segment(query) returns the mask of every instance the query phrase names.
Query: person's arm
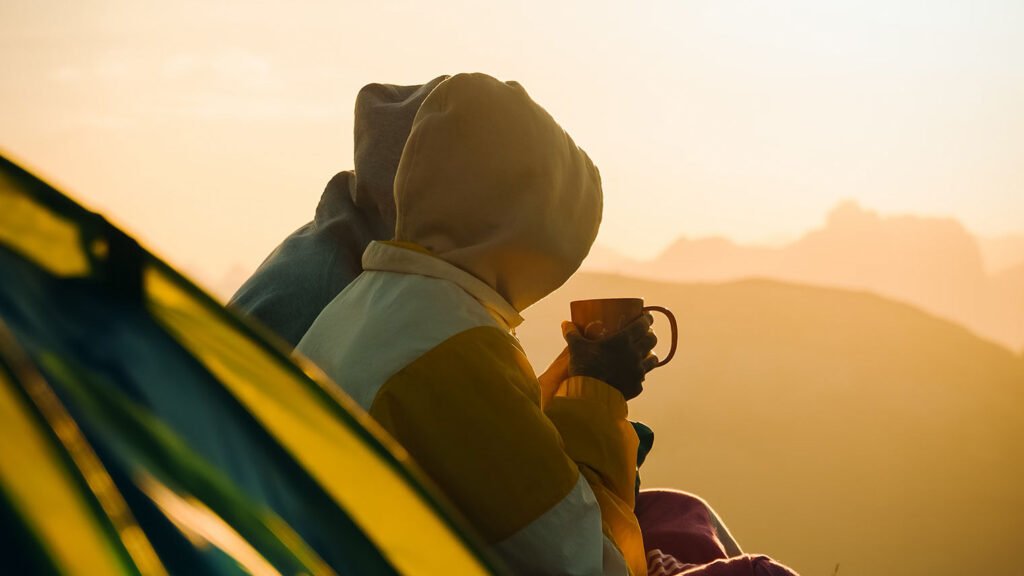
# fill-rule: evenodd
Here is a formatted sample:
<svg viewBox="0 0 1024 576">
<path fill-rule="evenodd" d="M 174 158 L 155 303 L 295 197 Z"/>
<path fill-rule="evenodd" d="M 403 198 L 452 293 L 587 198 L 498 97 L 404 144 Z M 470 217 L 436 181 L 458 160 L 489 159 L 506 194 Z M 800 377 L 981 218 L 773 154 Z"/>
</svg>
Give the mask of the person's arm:
<svg viewBox="0 0 1024 576">
<path fill-rule="evenodd" d="M 564 450 L 577 465 L 595 495 L 600 506 L 603 532 L 623 556 L 633 573 L 645 573 L 646 562 L 640 530 L 634 511 L 636 473 L 637 435 L 627 419 L 626 401 L 619 391 L 602 381 L 584 376 L 574 376 L 564 381 L 545 409 L 546 415 L 553 422 L 564 442 Z"/>
<path fill-rule="evenodd" d="M 627 400 L 640 394 L 645 374 L 658 362 L 651 352 L 657 340 L 650 328 L 653 318 L 646 314 L 615 334 L 607 334 L 598 322 L 587 327 L 585 336 L 570 322 L 562 323 L 563 335 L 567 342 L 566 350 L 541 377 L 547 388 L 558 379 L 563 368 L 565 377 L 545 406 L 545 412 L 558 429 L 565 442 L 566 451 L 579 467 L 600 502 L 604 531 L 617 546 L 634 572 L 647 568 L 639 526 L 634 513 L 638 440 L 635 430 L 627 420 Z"/>
<path fill-rule="evenodd" d="M 632 515 L 631 504 L 617 496 L 635 475 L 635 443 L 630 453 L 629 435 L 634 433 L 625 421 L 625 404 L 620 394 L 601 382 L 580 378 L 580 394 L 574 394 L 571 384 L 552 404 L 568 438 L 559 432 L 540 407 L 540 386 L 529 364 L 513 338 L 497 328 L 483 327 L 464 331 L 432 349 L 390 378 L 377 394 L 370 409 L 371 415 L 390 432 L 516 573 L 543 574 L 627 574 L 627 563 L 635 576 L 647 573 L 638 527 L 624 540 L 620 520 Z M 623 450 L 621 457 L 596 458 L 590 452 L 572 450 L 583 460 L 578 464 L 567 450 L 591 437 L 605 438 L 602 450 Z"/>
</svg>

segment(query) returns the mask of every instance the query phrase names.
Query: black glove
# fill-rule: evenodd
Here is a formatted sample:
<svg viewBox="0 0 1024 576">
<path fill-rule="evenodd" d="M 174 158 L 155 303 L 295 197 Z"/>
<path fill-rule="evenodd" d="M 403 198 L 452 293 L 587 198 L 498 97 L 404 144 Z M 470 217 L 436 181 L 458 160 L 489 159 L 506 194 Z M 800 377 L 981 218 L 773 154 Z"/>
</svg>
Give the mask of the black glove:
<svg viewBox="0 0 1024 576">
<path fill-rule="evenodd" d="M 659 360 L 651 351 L 657 342 L 657 338 L 651 329 L 653 318 L 650 314 L 645 314 L 619 331 L 607 336 L 600 322 L 591 323 L 585 329 L 586 337 L 572 322 L 563 322 L 562 329 L 569 351 L 569 376 L 588 376 L 605 382 L 619 390 L 628 401 L 643 392 L 642 383 L 647 372 L 655 367 Z"/>
</svg>

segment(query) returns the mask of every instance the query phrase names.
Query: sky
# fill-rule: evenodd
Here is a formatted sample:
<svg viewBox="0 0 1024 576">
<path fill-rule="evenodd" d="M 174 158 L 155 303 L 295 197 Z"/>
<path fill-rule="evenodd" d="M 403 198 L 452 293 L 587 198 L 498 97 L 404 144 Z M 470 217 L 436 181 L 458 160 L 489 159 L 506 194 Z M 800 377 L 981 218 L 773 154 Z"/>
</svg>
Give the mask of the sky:
<svg viewBox="0 0 1024 576">
<path fill-rule="evenodd" d="M 1024 3 L 1017 0 L 967 1 L 850 0 L 559 2 L 205 2 L 7 0 L 0 4 L 0 150 L 111 219 L 172 262 L 213 280 L 235 268 L 252 269 L 288 233 L 311 218 L 322 188 L 334 173 L 352 167 L 352 110 L 357 90 L 371 81 L 413 85 L 443 74 L 474 70 L 521 83 L 591 155 L 603 175 L 606 207 L 599 243 L 639 258 L 651 257 L 680 236 L 722 235 L 742 242 L 781 243 L 823 223 L 827 211 L 848 198 L 882 212 L 956 217 L 977 235 L 994 236 L 1024 232 L 1024 27 Z"/>
</svg>

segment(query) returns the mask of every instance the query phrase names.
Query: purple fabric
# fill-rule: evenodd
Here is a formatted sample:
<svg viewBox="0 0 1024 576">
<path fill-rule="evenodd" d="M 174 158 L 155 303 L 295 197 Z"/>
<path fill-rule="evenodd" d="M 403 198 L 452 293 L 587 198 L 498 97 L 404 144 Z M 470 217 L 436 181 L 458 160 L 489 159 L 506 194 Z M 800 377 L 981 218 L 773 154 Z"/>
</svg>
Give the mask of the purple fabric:
<svg viewBox="0 0 1024 576">
<path fill-rule="evenodd" d="M 645 552 L 657 549 L 685 563 L 692 564 L 705 563 L 728 557 L 718 538 L 706 504 L 703 500 L 685 492 L 665 490 L 642 490 L 637 497 L 635 511 L 643 536 Z"/>
<path fill-rule="evenodd" d="M 796 572 L 764 556 L 745 554 L 729 558 L 718 536 L 707 505 L 702 499 L 684 492 L 667 490 L 646 490 L 640 492 L 636 501 L 635 511 L 643 536 L 645 549 L 648 559 L 650 576 L 797 576 Z"/>
</svg>

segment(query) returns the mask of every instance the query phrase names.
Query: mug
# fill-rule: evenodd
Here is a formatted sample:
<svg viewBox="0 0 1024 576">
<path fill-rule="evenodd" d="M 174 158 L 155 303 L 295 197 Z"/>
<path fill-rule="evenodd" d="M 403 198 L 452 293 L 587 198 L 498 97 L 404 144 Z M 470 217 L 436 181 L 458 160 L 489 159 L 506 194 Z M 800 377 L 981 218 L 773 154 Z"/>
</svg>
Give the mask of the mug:
<svg viewBox="0 0 1024 576">
<path fill-rule="evenodd" d="M 666 308 L 659 306 L 644 306 L 643 298 L 608 298 L 606 299 L 593 299 L 572 301 L 570 304 L 571 320 L 582 333 L 589 324 L 596 321 L 600 321 L 610 333 L 617 332 L 646 312 L 653 311 L 659 312 L 665 315 L 669 322 L 671 330 L 671 347 L 667 356 L 656 365 L 659 367 L 665 365 L 672 359 L 676 351 L 678 336 L 677 323 L 673 314 Z"/>
</svg>

